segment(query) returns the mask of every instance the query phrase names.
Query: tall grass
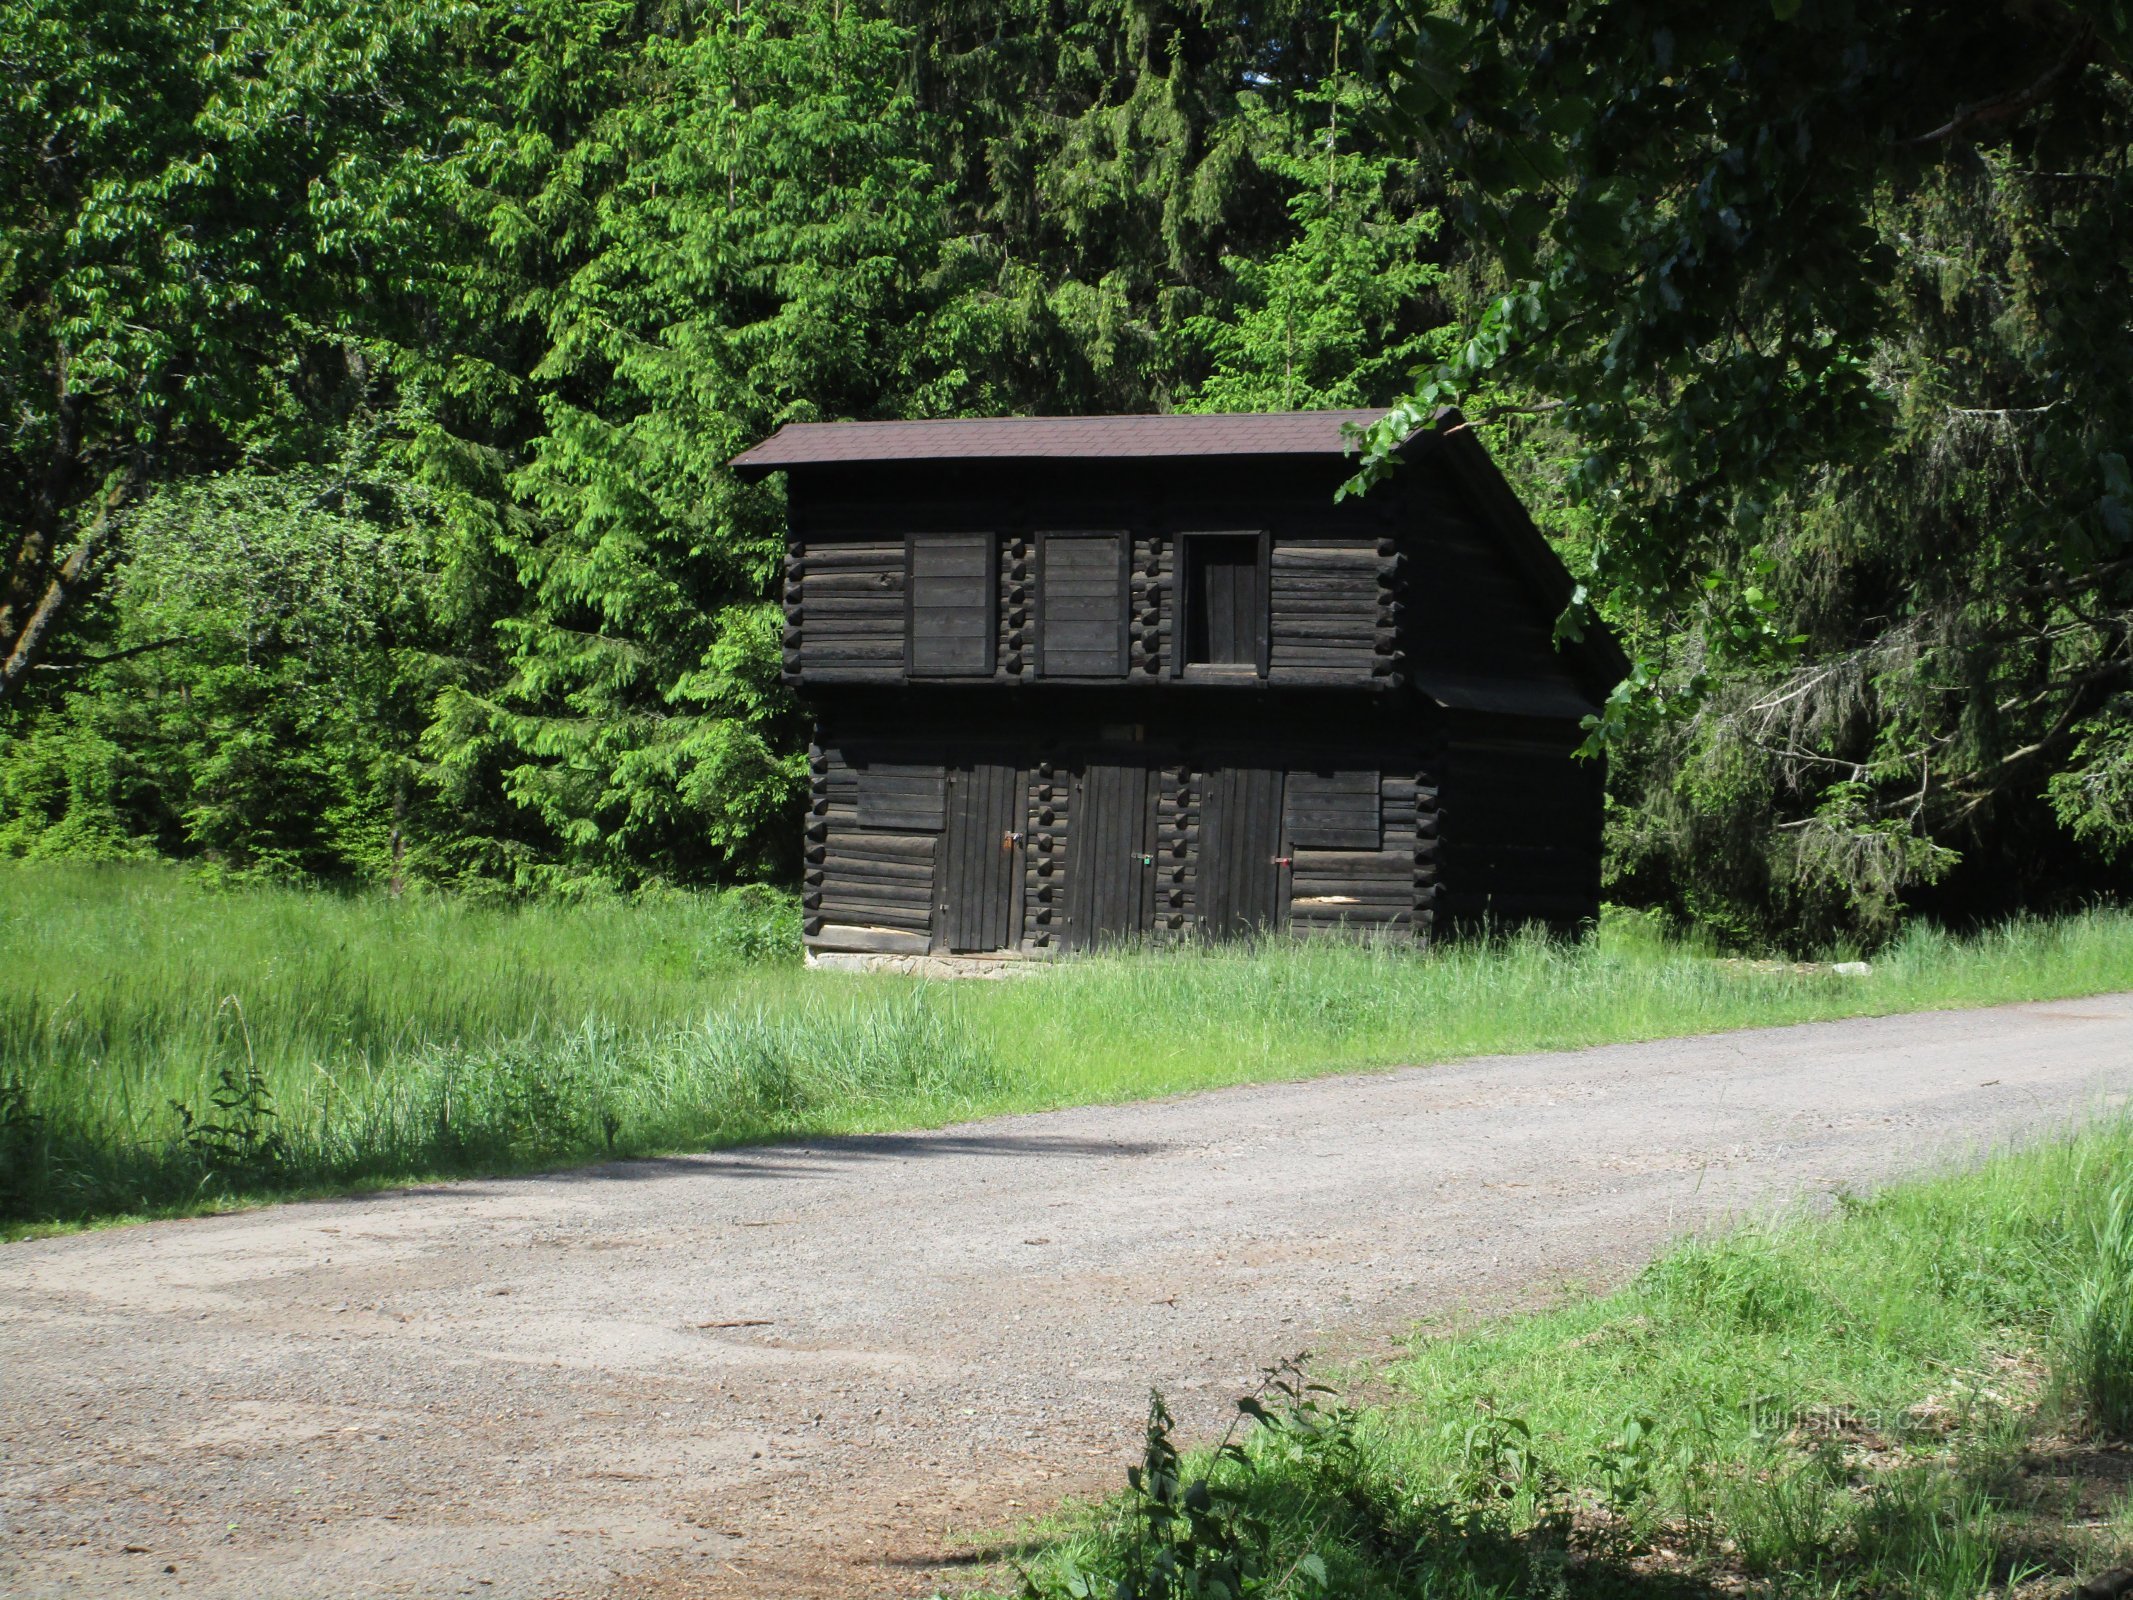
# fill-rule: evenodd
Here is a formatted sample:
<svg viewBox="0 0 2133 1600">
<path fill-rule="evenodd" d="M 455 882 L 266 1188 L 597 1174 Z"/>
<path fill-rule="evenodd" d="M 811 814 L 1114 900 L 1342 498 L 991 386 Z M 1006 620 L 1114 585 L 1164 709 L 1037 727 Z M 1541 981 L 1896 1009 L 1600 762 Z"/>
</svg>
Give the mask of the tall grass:
<svg viewBox="0 0 2133 1600">
<path fill-rule="evenodd" d="M 688 1148 L 782 1135 L 920 1125 L 976 1114 L 1140 1097 L 1241 1081 L 1875 1012 L 2133 988 L 2133 916 L 2105 912 L 1958 941 L 1923 930 L 1880 957 L 1868 979 L 1719 961 L 1624 917 L 1579 947 L 1530 939 L 1433 951 L 1364 943 L 1149 951 L 1074 961 L 1017 982 L 952 984 L 802 971 L 792 901 L 769 890 L 517 907 L 260 888 L 218 891 L 171 869 L 38 865 L 0 867 L 0 1226 L 217 1204 L 234 1197 Z"/>
<path fill-rule="evenodd" d="M 2133 1438 L 2133 1175 L 2128 1175 L 2110 1190 L 2089 1221 L 2088 1266 L 2075 1297 L 2067 1337 L 2066 1366 L 2071 1383 L 2100 1425 L 2118 1437 Z"/>
<path fill-rule="evenodd" d="M 1318 1400 L 1299 1424 L 1294 1405 L 1277 1407 L 1244 1448 L 1170 1468 L 1225 1515 L 1189 1541 L 1192 1561 L 1248 1566 L 1254 1592 L 1272 1596 L 1774 1596 L 1964 1600 L 1994 1592 L 2062 1593 L 2067 1579 L 2122 1562 L 2133 1545 L 2133 1505 L 2112 1442 L 2133 1439 L 2125 1406 L 2128 1195 L 2133 1195 L 2133 1123 L 2120 1120 L 1956 1175 L 1897 1186 L 1824 1217 L 1797 1217 L 1678 1247 L 1620 1292 L 1494 1323 L 1417 1333 L 1404 1354 L 1367 1375 L 1378 1402 L 1361 1411 Z M 1070 1519 L 1035 1560 L 1035 1593 L 1182 1597 L 1190 1585 L 1149 1582 L 1150 1496 L 1139 1485 L 1094 1515 Z M 1176 1526 L 1162 1531 L 1174 1550 L 1189 1543 Z"/>
</svg>

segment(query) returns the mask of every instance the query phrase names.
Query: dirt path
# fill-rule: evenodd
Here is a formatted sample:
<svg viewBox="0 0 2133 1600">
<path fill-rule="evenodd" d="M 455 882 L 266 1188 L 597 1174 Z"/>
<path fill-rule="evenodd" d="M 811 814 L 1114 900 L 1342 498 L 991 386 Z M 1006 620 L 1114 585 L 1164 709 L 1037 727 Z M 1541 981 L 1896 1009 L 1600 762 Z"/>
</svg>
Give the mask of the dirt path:
<svg viewBox="0 0 2133 1600">
<path fill-rule="evenodd" d="M 1216 1420 L 1261 1364 L 1307 1345 L 1339 1353 L 1428 1313 L 1511 1304 L 1575 1280 L 1611 1281 L 1685 1226 L 1884 1177 L 2133 1097 L 2133 995 L 1987 1011 L 1847 1022 L 1213 1093 L 1179 1100 L 397 1193 L 0 1247 L 0 1591 L 13 1595 L 427 1596 L 924 1594 L 953 1577 L 951 1538 L 1119 1479 L 1152 1382 L 1196 1425 Z"/>
</svg>

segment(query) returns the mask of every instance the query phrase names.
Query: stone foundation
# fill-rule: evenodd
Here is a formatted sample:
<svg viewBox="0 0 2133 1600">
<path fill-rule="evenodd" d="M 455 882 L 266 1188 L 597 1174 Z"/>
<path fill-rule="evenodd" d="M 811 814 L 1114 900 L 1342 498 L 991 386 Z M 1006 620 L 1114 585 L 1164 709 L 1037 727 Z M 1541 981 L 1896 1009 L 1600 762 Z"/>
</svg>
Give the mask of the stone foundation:
<svg viewBox="0 0 2133 1600">
<path fill-rule="evenodd" d="M 1047 962 L 1012 954 L 990 955 L 907 955 L 880 953 L 821 951 L 809 949 L 804 958 L 809 970 L 896 974 L 937 979 L 1002 979 L 1032 975 L 1042 970 Z"/>
</svg>

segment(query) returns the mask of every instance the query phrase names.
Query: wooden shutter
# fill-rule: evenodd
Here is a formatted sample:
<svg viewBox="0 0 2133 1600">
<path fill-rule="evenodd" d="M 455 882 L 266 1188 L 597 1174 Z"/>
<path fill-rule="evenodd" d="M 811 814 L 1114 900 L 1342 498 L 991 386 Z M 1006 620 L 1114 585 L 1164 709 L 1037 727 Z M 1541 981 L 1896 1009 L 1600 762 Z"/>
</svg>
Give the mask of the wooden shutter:
<svg viewBox="0 0 2133 1600">
<path fill-rule="evenodd" d="M 1324 771 L 1292 773 L 1287 782 L 1285 811 L 1291 847 L 1330 849 L 1378 850 L 1381 843 L 1380 779 L 1378 771 Z"/>
<path fill-rule="evenodd" d="M 1119 532 L 1049 532 L 1043 535 L 1039 597 L 1042 675 L 1060 677 L 1123 677 L 1127 671 L 1128 619 L 1126 535 Z"/>
<path fill-rule="evenodd" d="M 994 537 L 988 533 L 914 535 L 910 545 L 909 664 L 913 675 L 950 676 L 990 676 L 997 628 L 994 622 Z"/>
<path fill-rule="evenodd" d="M 943 827 L 945 814 L 945 771 L 940 764 L 869 763 L 860 767 L 856 774 L 856 826 L 863 831 L 872 829 L 937 832 Z"/>
</svg>

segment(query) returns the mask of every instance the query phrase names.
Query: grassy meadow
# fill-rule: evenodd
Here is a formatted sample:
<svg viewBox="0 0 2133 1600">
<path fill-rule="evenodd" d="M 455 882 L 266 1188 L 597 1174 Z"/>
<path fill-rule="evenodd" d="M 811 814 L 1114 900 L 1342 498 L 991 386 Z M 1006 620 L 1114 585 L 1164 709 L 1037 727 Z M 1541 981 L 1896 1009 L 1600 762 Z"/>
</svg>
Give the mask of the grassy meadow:
<svg viewBox="0 0 2133 1600">
<path fill-rule="evenodd" d="M 1015 982 L 953 983 L 803 971 L 793 902 L 768 889 L 521 906 L 254 887 L 220 889 L 172 868 L 17 863 L 0 868 L 0 1225 L 10 1229 L 219 1206 L 237 1200 L 809 1134 L 937 1124 L 983 1113 L 1145 1097 L 1228 1083 L 1862 1014 L 2133 989 L 2133 916 L 2105 911 L 1958 940 L 1923 929 L 1876 956 L 1870 977 L 1721 960 L 1623 916 L 1577 947 L 1535 939 L 1421 951 L 1367 943 L 1135 952 L 1074 961 Z"/>
<path fill-rule="evenodd" d="M 2058 1598 L 2133 1554 L 2133 1122 L 2119 1121 L 1952 1176 L 1900 1185 L 1837 1209 L 1674 1248 L 1620 1292 L 1471 1328 L 1417 1331 L 1400 1357 L 1315 1391 L 1298 1371 L 1277 1375 L 1228 1449 L 1178 1458 L 1157 1415 L 1136 1483 L 1110 1504 L 1071 1512 L 1020 1544 L 1029 1596 L 1082 1600 L 1230 1593 L 1357 1600 L 1583 1600 L 1587 1597 L 1968 1600 L 1989 1594 Z"/>
</svg>

